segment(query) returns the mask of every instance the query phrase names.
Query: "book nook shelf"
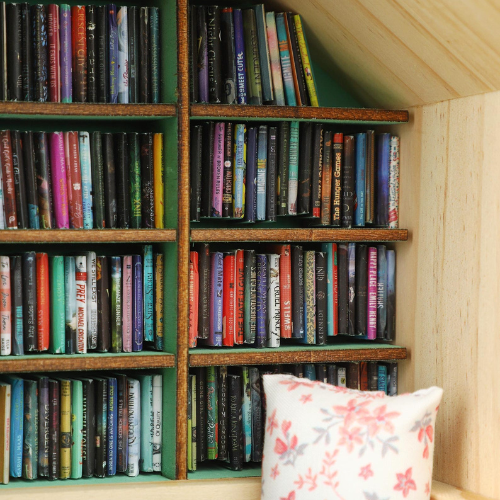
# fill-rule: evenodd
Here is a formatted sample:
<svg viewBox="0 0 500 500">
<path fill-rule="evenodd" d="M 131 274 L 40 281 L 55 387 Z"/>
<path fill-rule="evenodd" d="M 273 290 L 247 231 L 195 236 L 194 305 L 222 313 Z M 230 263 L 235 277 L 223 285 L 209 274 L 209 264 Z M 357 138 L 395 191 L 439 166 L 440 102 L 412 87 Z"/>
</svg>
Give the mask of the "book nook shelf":
<svg viewBox="0 0 500 500">
<path fill-rule="evenodd" d="M 347 229 L 304 227 L 280 221 L 263 226 L 226 223 L 219 227 L 208 222 L 190 223 L 190 123 L 209 120 L 272 121 L 317 121 L 356 127 L 388 126 L 408 121 L 408 112 L 344 107 L 342 97 L 334 99 L 336 107 L 307 107 L 191 104 L 189 86 L 189 0 L 148 0 L 147 5 L 160 7 L 161 81 L 161 104 L 112 104 L 13 102 L 0 102 L 0 127 L 15 130 L 64 130 L 162 132 L 164 137 L 165 207 L 165 229 L 117 230 L 1 230 L 0 245 L 9 254 L 26 250 L 57 251 L 64 255 L 77 252 L 82 244 L 90 249 L 112 255 L 129 254 L 128 245 L 152 244 L 155 251 L 164 254 L 164 352 L 145 351 L 134 353 L 95 353 L 68 355 L 38 354 L 0 357 L 0 374 L 24 374 L 97 370 L 103 373 L 124 370 L 133 376 L 135 370 L 152 369 L 163 376 L 163 425 L 161 474 L 141 474 L 136 478 L 121 474 L 114 477 L 50 482 L 43 478 L 35 481 L 37 487 L 62 483 L 66 486 L 90 484 L 188 479 L 187 450 L 188 375 L 190 367 L 316 363 L 406 360 L 406 348 L 384 343 L 338 343 L 321 346 L 286 345 L 276 349 L 242 348 L 238 349 L 188 348 L 189 317 L 189 260 L 192 243 L 267 242 L 385 242 L 405 244 L 409 236 L 406 229 L 357 228 Z M 259 466 L 235 473 L 221 466 L 216 468 L 200 466 L 198 471 L 189 474 L 189 479 L 254 476 L 259 474 Z M 0 490 L 26 487 L 34 482 L 12 479 L 9 485 L 0 485 Z M 318 86 L 320 102 L 332 102 L 327 93 L 329 82 L 323 82 Z M 139 4 L 126 0 L 125 5 Z M 312 28 L 306 25 L 306 34 Z"/>
</svg>

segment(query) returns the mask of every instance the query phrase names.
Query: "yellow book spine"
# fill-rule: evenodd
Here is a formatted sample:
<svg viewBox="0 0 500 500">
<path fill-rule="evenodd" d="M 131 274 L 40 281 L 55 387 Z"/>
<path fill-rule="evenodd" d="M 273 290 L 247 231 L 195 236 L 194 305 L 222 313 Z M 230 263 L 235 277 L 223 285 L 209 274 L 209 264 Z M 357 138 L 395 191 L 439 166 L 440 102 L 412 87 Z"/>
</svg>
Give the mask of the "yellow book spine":
<svg viewBox="0 0 500 500">
<path fill-rule="evenodd" d="M 308 52 L 306 42 L 303 31 L 302 23 L 300 15 L 294 15 L 294 19 L 299 47 L 307 86 L 312 107 L 318 107 L 319 105 L 317 94 Z"/>
<path fill-rule="evenodd" d="M 160 229 L 164 228 L 164 172 L 163 137 L 163 133 L 156 133 L 153 140 L 154 176 L 154 201 L 155 223 L 155 228 Z"/>
<path fill-rule="evenodd" d="M 70 477 L 71 469 L 71 382 L 68 380 L 61 380 L 60 385 L 60 449 L 60 479 L 65 479 Z"/>
</svg>

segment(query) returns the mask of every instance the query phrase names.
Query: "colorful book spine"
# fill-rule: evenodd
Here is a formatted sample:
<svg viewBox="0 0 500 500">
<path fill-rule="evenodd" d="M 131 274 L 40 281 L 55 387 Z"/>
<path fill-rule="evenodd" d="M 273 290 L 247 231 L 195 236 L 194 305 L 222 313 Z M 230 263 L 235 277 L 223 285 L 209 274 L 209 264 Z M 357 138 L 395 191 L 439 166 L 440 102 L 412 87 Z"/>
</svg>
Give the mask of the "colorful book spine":
<svg viewBox="0 0 500 500">
<path fill-rule="evenodd" d="M 108 380 L 104 378 L 95 378 L 96 390 L 96 410 L 95 414 L 96 426 L 95 467 L 94 475 L 97 477 L 105 477 L 107 469 L 107 418 L 108 396 Z"/>
<path fill-rule="evenodd" d="M 377 335 L 377 247 L 368 247 L 368 290 L 367 313 L 367 337 L 370 341 L 376 339 Z"/>
<path fill-rule="evenodd" d="M 120 6 L 117 15 L 117 27 L 118 49 L 117 73 L 118 99 L 118 103 L 129 103 L 129 89 L 128 85 L 129 81 L 129 52 L 128 29 L 128 15 L 127 6 Z"/>
<path fill-rule="evenodd" d="M 267 347 L 271 347 L 276 348 L 280 346 L 280 331 L 281 315 L 280 308 L 281 304 L 280 293 L 280 255 L 276 254 L 269 254 L 267 257 L 267 299 L 268 303 L 267 308 L 268 313 L 267 316 Z"/>
<path fill-rule="evenodd" d="M 16 202 L 15 183 L 10 131 L 0 131 L 0 154 L 2 169 L 3 197 L 4 201 L 5 227 L 8 229 L 18 229 Z"/>
<path fill-rule="evenodd" d="M 117 402 L 118 396 L 117 379 L 113 377 L 108 377 L 108 392 L 107 425 L 107 445 L 106 449 L 107 465 L 107 476 L 112 476 L 116 475 L 117 467 L 117 421 L 118 417 Z"/>
<path fill-rule="evenodd" d="M 271 71 L 271 67 L 269 49 L 267 36 L 266 17 L 264 6 L 263 4 L 259 4 L 254 7 L 255 13 L 258 44 L 258 49 L 260 66 L 262 89 L 262 98 L 264 102 L 270 102 L 274 101 L 274 95 Z"/>
<path fill-rule="evenodd" d="M 211 254 L 211 268 L 210 291 L 210 329 L 208 341 L 208 344 L 214 346 L 222 346 L 222 334 L 223 322 L 222 318 L 223 314 L 223 256 L 221 252 L 215 252 Z"/>
<path fill-rule="evenodd" d="M 289 40 L 289 48 L 291 56 L 292 72 L 293 75 L 297 101 L 299 106 L 310 106 L 310 101 L 306 85 L 304 69 L 300 51 L 295 23 L 291 12 L 287 12 L 285 18 L 285 23 Z"/>
<path fill-rule="evenodd" d="M 197 400 L 196 415 L 198 432 L 196 437 L 197 445 L 197 455 L 196 459 L 198 463 L 200 463 L 206 460 L 207 441 L 206 436 L 207 427 L 206 422 L 207 413 L 206 410 L 207 399 L 206 394 L 206 372 L 205 368 L 198 368 L 195 370 L 196 380 L 196 388 Z"/>
<path fill-rule="evenodd" d="M 61 90 L 60 67 L 60 36 L 59 13 L 59 6 L 55 4 L 50 4 L 48 7 L 48 45 L 49 67 L 49 102 L 61 102 Z"/>
<path fill-rule="evenodd" d="M 91 103 L 97 103 L 97 81 L 96 77 L 97 59 L 96 23 L 97 9 L 95 5 L 86 5 L 86 25 L 87 47 L 87 91 L 88 95 L 87 100 Z"/>
<path fill-rule="evenodd" d="M 256 341 L 255 346 L 260 348 L 266 346 L 267 332 L 267 308 L 268 304 L 267 297 L 268 287 L 267 256 L 264 254 L 257 254 L 256 257 Z"/>
<path fill-rule="evenodd" d="M 257 164 L 256 187 L 256 195 L 257 207 L 256 220 L 261 221 L 266 220 L 266 196 L 267 190 L 266 186 L 267 176 L 267 149 L 268 127 L 265 125 L 260 125 L 258 131 L 258 147 Z"/>
<path fill-rule="evenodd" d="M 77 479 L 82 478 L 83 472 L 82 463 L 83 459 L 82 455 L 83 431 L 83 395 L 82 380 L 71 380 L 71 470 L 70 477 L 73 479 Z"/>
<path fill-rule="evenodd" d="M 137 6 L 132 6 L 127 8 L 128 26 L 128 76 L 129 98 L 129 103 L 137 103 L 138 102 L 138 41 L 138 23 Z"/>
<path fill-rule="evenodd" d="M 368 290 L 368 250 L 366 244 L 357 244 L 355 270 L 356 303 L 355 308 L 356 312 L 355 331 L 355 335 L 361 336 L 365 338 L 367 337 L 367 312 Z"/>
<path fill-rule="evenodd" d="M 400 159 L 399 157 L 400 141 L 398 136 L 390 136 L 390 153 L 389 176 L 389 201 L 388 224 L 389 229 L 397 229 L 399 226 L 399 165 Z"/>
<path fill-rule="evenodd" d="M 215 366 L 207 367 L 207 448 L 207 460 L 214 460 L 218 458 L 218 395 L 217 370 Z"/>
<path fill-rule="evenodd" d="M 26 194 L 25 175 L 22 150 L 21 135 L 19 131 L 12 131 L 11 134 L 12 161 L 14 176 L 17 220 L 19 229 L 28 229 L 29 225 L 27 201 Z"/>
<path fill-rule="evenodd" d="M 298 192 L 299 170 L 299 122 L 293 121 L 290 124 L 289 170 L 288 177 L 288 215 L 297 215 L 297 200 Z"/>
<path fill-rule="evenodd" d="M 164 345 L 164 258 L 163 254 L 159 253 L 154 255 L 154 262 L 155 270 L 154 268 L 155 306 L 155 349 L 158 351 L 163 351 Z"/>
<path fill-rule="evenodd" d="M 162 375 L 158 374 L 154 374 L 152 377 L 152 383 L 153 403 L 152 407 L 153 423 L 153 437 L 152 441 L 153 453 L 152 461 L 153 461 L 153 472 L 161 472 L 162 458 L 161 447 L 162 449 Z"/>
<path fill-rule="evenodd" d="M 97 262 L 96 252 L 90 251 L 86 253 L 87 263 L 87 331 L 88 349 L 97 349 L 98 328 L 97 315 Z"/>
<path fill-rule="evenodd" d="M 243 28 L 246 60 L 247 64 L 248 90 L 248 104 L 255 105 L 260 105 L 263 103 L 261 71 L 259 55 L 257 28 L 255 12 L 253 9 L 245 9 L 243 12 Z"/>
<path fill-rule="evenodd" d="M 343 158 L 343 133 L 335 133 L 333 137 L 333 185 L 332 218 L 331 224 L 336 227 L 340 227 L 341 223 L 342 197 L 342 180 Z"/>
<path fill-rule="evenodd" d="M 247 104 L 248 100 L 247 95 L 248 91 L 247 76 L 247 69 L 245 50 L 243 15 L 241 9 L 234 9 L 233 13 L 234 23 L 235 51 L 236 70 L 237 82 L 237 104 Z M 201 80 L 201 74 L 200 76 L 200 82 Z"/>
<path fill-rule="evenodd" d="M 49 279 L 49 263 L 47 253 L 36 253 L 36 260 L 37 284 L 37 321 L 38 351 L 45 351 L 49 349 L 50 327 L 50 302 Z"/>
<path fill-rule="evenodd" d="M 153 250 L 152 245 L 145 245 L 144 248 L 143 269 L 144 273 L 143 283 L 144 289 L 143 293 L 144 309 L 144 341 L 149 342 L 154 342 L 154 278 L 153 255 Z"/>
<path fill-rule="evenodd" d="M 86 15 L 85 6 L 77 5 L 71 7 L 72 21 L 72 69 L 74 97 L 74 102 L 87 102 L 87 49 L 86 26 Z"/>
<path fill-rule="evenodd" d="M 378 157 L 377 158 L 377 179 L 376 224 L 380 226 L 387 227 L 389 223 L 389 206 L 390 188 L 389 184 L 390 178 L 390 144 L 391 134 L 387 133 L 378 135 L 377 148 Z"/>
<path fill-rule="evenodd" d="M 342 227 L 349 228 L 351 227 L 354 221 L 355 191 L 355 138 L 351 135 L 346 135 L 344 138 L 344 153 L 343 176 L 342 186 L 343 190 L 342 197 L 343 201 L 342 220 Z"/>
<path fill-rule="evenodd" d="M 276 25 L 282 72 L 284 89 L 285 90 L 286 104 L 292 106 L 296 106 L 297 104 L 294 85 L 288 41 L 285 24 L 285 13 L 278 13 L 276 16 Z"/>
<path fill-rule="evenodd" d="M 279 268 L 278 272 L 279 278 L 280 314 L 279 330 L 282 338 L 292 338 L 292 282 L 291 259 L 291 248 L 289 244 L 280 245 L 279 252 Z"/>
<path fill-rule="evenodd" d="M 71 7 L 67 4 L 61 4 L 59 9 L 60 13 L 60 62 L 61 98 L 61 102 L 66 103 L 72 102 L 73 90 L 72 65 L 72 57 L 71 40 L 72 26 Z"/>
<path fill-rule="evenodd" d="M 27 3 L 21 3 L 21 23 L 22 27 L 21 50 L 22 80 L 22 101 L 33 101 L 34 86 L 33 81 L 33 45 L 32 18 L 31 5 Z"/>
<path fill-rule="evenodd" d="M 243 387 L 242 416 L 243 450 L 243 456 L 244 462 L 248 462 L 251 460 L 252 442 L 252 414 L 251 395 L 249 371 L 248 367 L 242 367 L 242 374 L 241 378 Z"/>
<path fill-rule="evenodd" d="M 226 123 L 225 126 L 224 149 L 223 183 L 222 208 L 222 217 L 231 217 L 233 212 L 232 200 L 233 178 L 233 138 L 234 126 L 230 123 Z M 192 196 L 197 197 L 194 194 L 195 190 L 193 188 L 193 192 Z"/>
<path fill-rule="evenodd" d="M 49 379 L 49 479 L 54 480 L 59 478 L 60 466 L 60 447 L 59 443 L 60 427 L 60 394 L 59 381 L 57 380 Z"/>
<path fill-rule="evenodd" d="M 140 229 L 142 225 L 141 178 L 140 150 L 139 141 L 139 135 L 136 133 L 132 133 L 128 135 L 129 155 L 130 177 L 130 190 L 131 212 L 131 229 Z"/>
<path fill-rule="evenodd" d="M 127 378 L 128 388 L 128 459 L 127 476 L 139 476 L 139 465 L 141 445 L 141 435 L 140 431 L 141 425 L 141 414 L 140 410 L 141 406 L 141 390 L 139 380 Z"/>
<path fill-rule="evenodd" d="M 387 251 L 385 245 L 378 245 L 377 250 L 377 338 L 383 339 L 387 323 Z"/>
<path fill-rule="evenodd" d="M 38 424 L 39 420 L 38 395 L 38 383 L 34 380 L 30 380 L 24 379 L 24 410 L 23 433 L 23 456 L 22 479 L 37 479 L 38 475 Z"/>
<path fill-rule="evenodd" d="M 255 341 L 256 333 L 256 305 L 257 301 L 256 294 L 257 289 L 256 264 L 256 255 L 254 250 L 245 250 L 244 253 L 244 331 L 244 342 L 252 345 Z"/>
<path fill-rule="evenodd" d="M 327 289 L 326 293 L 327 309 L 327 336 L 334 336 L 334 323 L 335 319 L 334 312 L 334 294 L 333 290 L 334 286 L 333 279 L 333 264 L 336 252 L 336 243 L 324 243 L 322 246 L 322 250 L 326 256 L 326 273 Z M 335 244 L 335 251 L 334 247 Z"/>
<path fill-rule="evenodd" d="M 218 368 L 218 439 L 218 461 L 226 461 L 228 458 L 228 445 L 227 441 L 228 429 L 228 402 L 227 379 L 227 366 L 222 366 Z M 196 408 L 193 414 L 193 418 L 196 413 Z"/>
<path fill-rule="evenodd" d="M 10 261 L 11 287 L 11 318 L 12 322 L 11 326 L 12 336 L 12 355 L 24 355 L 24 336 L 23 313 L 23 291 L 22 268 L 22 260 L 21 256 L 11 256 Z"/>
<path fill-rule="evenodd" d="M 76 229 L 83 229 L 84 226 L 83 215 L 82 176 L 81 171 L 78 132 L 64 132 L 64 138 L 65 154 L 68 183 L 68 193 L 69 207 L 70 227 Z"/>
<path fill-rule="evenodd" d="M 195 6 L 197 28 L 198 40 L 198 57 L 197 62 L 199 90 L 199 102 L 205 103 L 209 103 L 208 76 L 208 61 L 207 38 L 206 7 L 201 5 L 199 6 Z"/>
<path fill-rule="evenodd" d="M 75 257 L 66 256 L 64 259 L 65 283 L 64 285 L 65 293 L 65 354 L 74 354 L 76 350 L 77 310 L 76 301 L 76 280 Z"/>
<path fill-rule="evenodd" d="M 258 146 L 258 127 L 249 127 L 247 132 L 246 143 L 246 175 L 244 180 L 245 184 L 245 220 L 249 222 L 255 222 L 257 215 L 257 195 L 256 191 L 257 187 Z"/>
<path fill-rule="evenodd" d="M 33 25 L 33 42 L 34 84 L 34 100 L 40 102 L 46 102 L 48 98 L 48 41 L 47 36 L 48 32 L 47 27 L 47 6 L 38 4 L 33 7 L 33 15 L 32 19 Z"/>
<path fill-rule="evenodd" d="M 64 354 L 66 351 L 66 333 L 65 310 L 65 285 L 64 256 L 51 256 L 50 261 L 50 300 L 51 308 L 50 315 L 51 319 L 50 352 L 54 354 Z"/>
<path fill-rule="evenodd" d="M 35 150 L 32 132 L 21 132 L 21 145 L 23 156 L 24 175 L 25 179 L 27 204 L 28 209 L 29 225 L 29 229 L 40 229 L 39 210 L 37 187 L 37 181 L 35 167 Z M 0 228 L 4 228 L 4 217 L 3 212 L 0 215 Z M 0 202 L 3 206 L 3 193 L 0 193 Z"/>
<path fill-rule="evenodd" d="M 211 217 L 222 217 L 223 187 L 224 159 L 224 146 L 225 124 L 226 123 L 220 122 L 215 124 L 215 128 L 214 143 L 213 172 L 212 203 Z"/>
<path fill-rule="evenodd" d="M 311 344 L 316 344 L 316 300 L 315 277 L 315 252 L 310 250 L 304 252 L 304 291 L 305 305 L 304 310 L 306 333 L 304 337 L 304 343 Z"/>
<path fill-rule="evenodd" d="M 210 327 L 210 280 L 211 276 L 210 265 L 210 253 L 208 244 L 202 244 L 198 247 L 199 259 L 199 291 L 200 295 L 199 302 L 198 325 L 198 338 L 203 339 L 208 339 Z"/>
<path fill-rule="evenodd" d="M 327 338 L 327 319 L 328 315 L 327 308 L 327 263 L 326 254 L 323 252 L 316 252 L 315 259 L 315 289 L 316 311 L 316 345 L 325 345 Z"/>
<path fill-rule="evenodd" d="M 40 229 L 49 229 L 55 227 L 55 221 L 52 213 L 53 207 L 51 189 L 51 178 L 50 171 L 49 150 L 47 138 L 47 134 L 43 132 L 34 133 L 36 174 L 40 221 Z M 5 191 L 4 196 L 5 199 Z"/>
<path fill-rule="evenodd" d="M 267 220 L 272 221 L 276 221 L 277 195 L 277 163 L 278 127 L 274 126 L 270 126 L 269 129 L 268 150 L 267 159 L 268 166 L 267 167 L 267 181 L 266 210 Z"/>
<path fill-rule="evenodd" d="M 153 153 L 154 185 L 154 211 L 155 229 L 164 229 L 164 200 L 165 196 L 164 175 L 164 149 L 163 151 L 164 138 L 163 133 L 155 133 L 153 137 Z"/>
<path fill-rule="evenodd" d="M 292 338 L 298 338 L 303 339 L 305 335 L 305 324 L 304 309 L 305 305 L 304 294 L 304 263 L 303 248 L 300 246 L 294 246 L 291 248 L 292 288 Z"/>
<path fill-rule="evenodd" d="M 275 13 L 273 12 L 266 12 L 266 23 L 268 43 L 270 59 L 272 79 L 272 83 L 276 105 L 281 106 L 285 106 L 285 96 L 284 92 L 280 58 L 280 51 L 278 42 Z"/>
<path fill-rule="evenodd" d="M 223 306 L 222 329 L 222 345 L 232 347 L 234 344 L 235 330 L 235 257 L 234 253 L 229 253 L 224 255 L 223 260 Z"/>
<path fill-rule="evenodd" d="M 245 141 L 246 129 L 246 125 L 242 124 L 236 124 L 235 129 L 234 175 L 233 194 L 233 218 L 243 218 L 245 214 L 245 189 L 246 167 L 246 146 Z"/>
<path fill-rule="evenodd" d="M 122 291 L 121 287 L 122 283 L 122 276 L 121 257 L 117 256 L 110 257 L 111 273 L 111 352 L 122 352 L 123 346 L 122 321 Z"/>
<path fill-rule="evenodd" d="M 83 229 L 93 229 L 92 190 L 92 174 L 91 165 L 90 142 L 90 137 L 88 132 L 79 132 L 79 153 L 81 173 L 82 208 L 83 212 Z"/>
<path fill-rule="evenodd" d="M 150 37 L 150 67 L 151 89 L 151 103 L 160 103 L 160 26 L 159 9 L 156 7 L 148 7 L 149 15 Z"/>
<path fill-rule="evenodd" d="M 386 394 L 388 393 L 387 374 L 387 366 L 385 365 L 379 364 L 378 367 L 378 388 L 377 386 L 378 391 L 382 391 Z"/>
<path fill-rule="evenodd" d="M 365 188 L 366 166 L 366 133 L 356 134 L 356 162 L 355 167 L 356 177 L 355 181 L 356 193 L 356 199 L 354 215 L 354 225 L 359 226 L 365 226 L 366 210 L 366 192 Z"/>
<path fill-rule="evenodd" d="M 65 144 L 63 132 L 55 132 L 50 135 L 50 159 L 52 183 L 52 193 L 54 201 L 55 217 L 55 221 L 57 229 L 66 229 L 70 227 L 68 200 L 68 179 L 65 155 Z"/>
<path fill-rule="evenodd" d="M 348 246 L 348 334 L 353 337 L 355 334 L 356 308 L 355 310 L 356 302 L 356 243 L 349 243 Z"/>
<path fill-rule="evenodd" d="M 24 350 L 27 352 L 35 351 L 37 347 L 37 315 L 36 292 L 36 256 L 35 252 L 27 252 L 22 255 L 23 263 L 23 311 L 24 345 Z"/>
<path fill-rule="evenodd" d="M 23 436 L 24 414 L 24 383 L 23 379 L 16 377 L 9 377 L 8 382 L 11 386 L 11 402 L 10 417 L 11 421 L 10 444 L 10 476 L 16 478 L 22 477 L 23 457 Z"/>
<path fill-rule="evenodd" d="M 322 177 L 321 181 L 322 185 L 321 194 L 321 225 L 327 225 L 331 224 L 332 216 L 332 137 L 332 131 L 326 130 L 324 136 L 324 144 Z"/>
<path fill-rule="evenodd" d="M 142 281 L 143 277 L 142 264 L 142 259 L 140 255 L 132 255 L 133 279 L 133 327 L 132 350 L 133 352 L 142 351 L 144 338 L 143 305 L 143 286 Z"/>
<path fill-rule="evenodd" d="M 128 255 L 123 257 L 123 271 L 122 275 L 123 279 L 122 290 L 122 299 L 123 305 L 122 309 L 123 313 L 122 323 L 123 339 L 123 352 L 132 352 L 133 326 L 133 269 L 132 256 Z"/>
<path fill-rule="evenodd" d="M 71 475 L 71 392 L 71 381 L 67 379 L 61 379 L 60 382 L 60 472 L 59 479 L 68 479 Z"/>
<path fill-rule="evenodd" d="M 117 13 L 117 9 L 115 4 L 108 4 L 108 51 L 109 57 L 108 61 L 109 67 L 109 89 L 108 102 L 113 103 L 117 103 L 118 101 L 118 38 Z"/>
<path fill-rule="evenodd" d="M 234 343 L 237 344 L 243 344 L 244 340 L 244 320 L 245 298 L 245 280 L 244 257 L 244 250 L 237 250 L 235 253 L 235 320 Z"/>
<path fill-rule="evenodd" d="M 96 54 L 97 60 L 96 64 L 97 74 L 97 80 L 96 85 L 97 89 L 97 102 L 102 103 L 108 102 L 109 80 L 109 72 L 108 53 L 109 49 L 108 32 L 107 5 L 99 5 L 96 9 Z"/>
<path fill-rule="evenodd" d="M 288 180 L 289 170 L 289 159 L 290 137 L 290 122 L 282 122 L 279 126 L 279 132 L 278 161 L 279 167 L 277 192 L 278 190 L 278 215 L 288 215 L 288 190 L 289 184 Z"/>
<path fill-rule="evenodd" d="M 10 426 L 11 404 L 11 384 L 4 382 L 0 382 L 0 399 L 1 403 L 0 408 L 0 445 L 1 449 L 0 460 L 0 484 L 9 484 L 9 471 L 10 465 L 9 461 L 10 451 Z"/>
<path fill-rule="evenodd" d="M 76 353 L 87 353 L 87 259 L 86 255 L 75 256 L 75 270 L 76 292 L 77 318 L 77 338 Z"/>
<path fill-rule="evenodd" d="M 395 288 L 396 280 L 395 274 L 396 262 L 395 250 L 388 250 L 387 253 L 387 324 L 386 331 L 384 335 L 385 340 L 393 340 L 395 336 L 395 310 L 396 292 Z"/>
</svg>

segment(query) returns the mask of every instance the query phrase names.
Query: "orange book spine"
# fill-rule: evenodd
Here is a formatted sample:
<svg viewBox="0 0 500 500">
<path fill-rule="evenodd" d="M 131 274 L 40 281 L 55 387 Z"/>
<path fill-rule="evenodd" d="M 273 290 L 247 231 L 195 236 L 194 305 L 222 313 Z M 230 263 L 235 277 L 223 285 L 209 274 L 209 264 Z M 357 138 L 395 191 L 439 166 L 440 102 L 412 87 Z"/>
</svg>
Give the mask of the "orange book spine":
<svg viewBox="0 0 500 500">
<path fill-rule="evenodd" d="M 49 285 L 49 267 L 48 254 L 44 253 L 36 253 L 37 273 L 37 315 L 38 337 L 38 351 L 45 351 L 49 349 L 50 315 L 50 307 L 49 298 L 50 294 Z"/>
<path fill-rule="evenodd" d="M 164 141 L 162 133 L 155 133 L 153 140 L 153 155 L 154 187 L 154 201 L 155 223 L 155 229 L 164 229 L 164 160 L 163 143 Z"/>
<path fill-rule="evenodd" d="M 234 344 L 243 344 L 244 340 L 244 305 L 245 301 L 244 292 L 244 286 L 245 282 L 244 277 L 244 250 L 237 250 L 235 253 L 235 329 Z"/>
<path fill-rule="evenodd" d="M 281 321 L 280 336 L 283 338 L 292 338 L 292 308 L 291 310 L 292 296 L 291 269 L 291 249 L 290 245 L 286 244 L 281 246 L 280 257 L 280 305 Z"/>
<path fill-rule="evenodd" d="M 232 253 L 224 256 L 223 265 L 223 320 L 222 343 L 225 346 L 234 346 L 235 330 L 234 326 L 235 320 L 235 255 Z"/>
</svg>

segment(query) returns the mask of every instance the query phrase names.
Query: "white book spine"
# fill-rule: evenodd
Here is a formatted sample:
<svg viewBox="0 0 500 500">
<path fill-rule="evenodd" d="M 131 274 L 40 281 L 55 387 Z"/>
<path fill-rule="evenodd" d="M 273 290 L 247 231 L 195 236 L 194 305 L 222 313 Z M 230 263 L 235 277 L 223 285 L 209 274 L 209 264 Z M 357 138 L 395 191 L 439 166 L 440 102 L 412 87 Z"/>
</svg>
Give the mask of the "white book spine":
<svg viewBox="0 0 500 500">
<path fill-rule="evenodd" d="M 390 143 L 390 154 L 389 177 L 389 229 L 397 229 L 399 226 L 399 186 L 400 152 L 400 141 L 398 136 L 391 136 Z"/>
<path fill-rule="evenodd" d="M 97 304 L 96 261 L 96 253 L 91 251 L 87 253 L 87 292 L 88 296 L 87 303 L 87 324 L 88 346 L 89 349 L 97 349 L 97 344 L 98 327 L 97 324 Z"/>
<path fill-rule="evenodd" d="M 162 375 L 157 374 L 153 376 L 153 404 L 154 424 L 153 447 L 153 471 L 157 472 L 161 471 L 161 456 L 162 434 Z"/>
<path fill-rule="evenodd" d="M 87 287 L 87 259 L 85 255 L 75 257 L 75 271 L 77 314 L 77 353 L 87 353 L 87 295 L 86 291 Z"/>
<path fill-rule="evenodd" d="M 8 256 L 1 256 L 0 259 L 0 355 L 10 355 L 11 353 L 12 334 L 11 313 L 11 291 L 10 268 L 10 261 Z"/>
<path fill-rule="evenodd" d="M 268 274 L 267 284 L 268 282 L 268 292 L 267 296 L 268 304 L 268 312 L 267 325 L 268 323 L 267 347 L 272 347 L 276 348 L 280 346 L 280 296 L 279 273 L 279 268 L 280 256 L 277 254 L 270 254 L 267 256 L 268 262 L 267 270 Z"/>
<path fill-rule="evenodd" d="M 346 368 L 344 367 L 339 367 L 338 370 L 338 384 L 336 384 L 340 387 L 347 387 L 346 382 Z"/>
<path fill-rule="evenodd" d="M 127 476 L 139 476 L 139 465 L 141 438 L 140 437 L 141 417 L 140 412 L 140 385 L 139 380 L 128 378 L 128 419 L 129 423 L 128 430 L 128 459 Z"/>
</svg>

